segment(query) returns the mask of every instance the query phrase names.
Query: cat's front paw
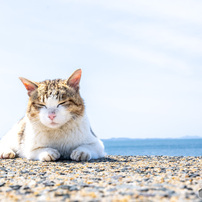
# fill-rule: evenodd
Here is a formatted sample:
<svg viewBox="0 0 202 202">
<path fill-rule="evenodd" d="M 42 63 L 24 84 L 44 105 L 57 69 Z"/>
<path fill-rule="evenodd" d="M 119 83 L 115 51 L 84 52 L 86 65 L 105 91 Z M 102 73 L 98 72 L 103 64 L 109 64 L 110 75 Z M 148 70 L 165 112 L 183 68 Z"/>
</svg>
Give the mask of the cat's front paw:
<svg viewBox="0 0 202 202">
<path fill-rule="evenodd" d="M 77 161 L 89 161 L 91 158 L 91 154 L 87 151 L 77 150 L 73 150 L 73 151 L 70 156 L 71 159 Z"/>
<path fill-rule="evenodd" d="M 14 151 L 10 149 L 6 149 L 8 150 L 1 151 L 0 154 L 0 158 L 3 159 L 11 159 L 15 158 L 16 155 Z"/>
<path fill-rule="evenodd" d="M 40 161 L 44 161 L 48 162 L 50 161 L 54 161 L 60 158 L 60 153 L 55 149 L 50 148 L 46 149 L 47 150 L 41 152 L 39 155 L 39 159 Z"/>
</svg>

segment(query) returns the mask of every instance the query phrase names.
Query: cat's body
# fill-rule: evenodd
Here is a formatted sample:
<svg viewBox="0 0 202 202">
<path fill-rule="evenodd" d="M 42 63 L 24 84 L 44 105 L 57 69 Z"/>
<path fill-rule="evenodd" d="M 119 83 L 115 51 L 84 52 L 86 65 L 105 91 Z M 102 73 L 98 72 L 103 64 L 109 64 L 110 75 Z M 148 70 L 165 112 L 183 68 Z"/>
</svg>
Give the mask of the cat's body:
<svg viewBox="0 0 202 202">
<path fill-rule="evenodd" d="M 94 134 L 91 129 L 85 110 L 83 100 L 80 96 L 79 91 L 79 85 L 81 74 L 81 70 L 77 70 L 68 80 L 49 80 L 39 83 L 35 83 L 21 77 L 21 79 L 27 90 L 30 97 L 25 117 L 20 120 L 2 139 L 0 143 L 0 158 L 13 158 L 17 156 L 35 160 L 48 161 L 56 160 L 60 158 L 70 159 L 78 161 L 82 160 L 86 161 L 87 160 L 99 158 L 104 156 L 104 148 L 103 144 Z"/>
</svg>

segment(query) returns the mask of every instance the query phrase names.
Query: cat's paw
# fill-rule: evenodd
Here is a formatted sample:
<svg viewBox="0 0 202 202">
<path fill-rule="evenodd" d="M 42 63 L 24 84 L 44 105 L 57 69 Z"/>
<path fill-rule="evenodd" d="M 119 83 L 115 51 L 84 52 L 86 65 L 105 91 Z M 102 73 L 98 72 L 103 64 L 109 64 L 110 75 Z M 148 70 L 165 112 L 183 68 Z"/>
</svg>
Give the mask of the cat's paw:
<svg viewBox="0 0 202 202">
<path fill-rule="evenodd" d="M 50 161 L 54 161 L 60 158 L 60 153 L 55 149 L 50 148 L 46 149 L 47 150 L 41 152 L 39 155 L 39 159 L 40 161 L 44 161 L 48 162 Z"/>
<path fill-rule="evenodd" d="M 16 155 L 14 151 L 10 149 L 6 149 L 8 150 L 1 151 L 0 154 L 0 158 L 3 159 L 11 159 L 15 158 Z"/>
<path fill-rule="evenodd" d="M 70 156 L 71 159 L 77 161 L 89 161 L 91 158 L 91 154 L 87 151 L 77 150 L 73 150 L 73 151 Z"/>
</svg>

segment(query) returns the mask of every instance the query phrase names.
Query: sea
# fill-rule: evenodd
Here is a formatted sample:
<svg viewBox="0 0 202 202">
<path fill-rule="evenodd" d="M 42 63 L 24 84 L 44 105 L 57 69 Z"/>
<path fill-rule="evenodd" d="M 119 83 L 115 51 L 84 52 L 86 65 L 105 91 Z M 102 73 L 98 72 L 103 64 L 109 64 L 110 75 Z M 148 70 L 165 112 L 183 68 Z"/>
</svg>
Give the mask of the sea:
<svg viewBox="0 0 202 202">
<path fill-rule="evenodd" d="M 202 138 L 198 139 L 139 139 L 117 138 L 113 138 L 111 139 L 104 139 L 102 140 L 104 144 L 106 152 L 109 155 L 119 155 L 130 156 L 143 155 L 174 156 L 202 156 Z"/>
</svg>

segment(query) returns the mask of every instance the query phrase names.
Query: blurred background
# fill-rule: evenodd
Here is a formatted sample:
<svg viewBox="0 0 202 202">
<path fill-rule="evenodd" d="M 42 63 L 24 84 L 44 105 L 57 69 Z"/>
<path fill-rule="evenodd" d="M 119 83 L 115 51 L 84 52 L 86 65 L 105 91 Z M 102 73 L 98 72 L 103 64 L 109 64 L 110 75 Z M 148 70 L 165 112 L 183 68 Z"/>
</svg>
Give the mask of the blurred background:
<svg viewBox="0 0 202 202">
<path fill-rule="evenodd" d="M 202 136 L 202 11 L 202 1 L 196 0 L 177 0 L 152 0 L 123 0 L 100 1 L 86 0 L 81 1 L 73 0 L 17 0 L 0 0 L 0 104 L 1 108 L 0 127 L 2 136 L 25 114 L 28 97 L 25 89 L 18 77 L 24 77 L 34 81 L 41 81 L 47 79 L 68 78 L 76 69 L 81 68 L 83 72 L 81 83 L 81 94 L 85 101 L 88 115 L 93 129 L 98 136 L 103 139 L 115 137 L 148 138 L 178 138 L 184 136 Z"/>
</svg>

